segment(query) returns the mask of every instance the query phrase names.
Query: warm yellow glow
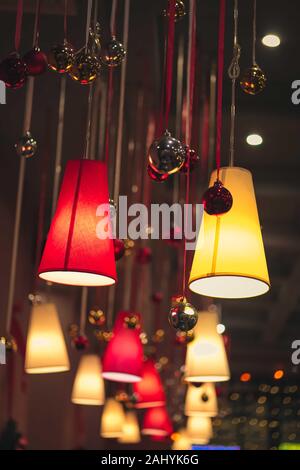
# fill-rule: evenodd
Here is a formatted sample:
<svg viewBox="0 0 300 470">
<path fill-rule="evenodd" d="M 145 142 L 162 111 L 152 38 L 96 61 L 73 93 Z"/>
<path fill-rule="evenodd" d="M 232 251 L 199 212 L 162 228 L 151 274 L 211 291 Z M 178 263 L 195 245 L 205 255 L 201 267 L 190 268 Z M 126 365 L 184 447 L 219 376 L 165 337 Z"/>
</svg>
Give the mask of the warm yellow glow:
<svg viewBox="0 0 300 470">
<path fill-rule="evenodd" d="M 258 296 L 268 292 L 270 284 L 255 197 L 251 173 L 247 170 L 235 167 L 220 169 L 220 178 L 226 188 L 231 192 L 233 199 L 233 206 L 229 212 L 218 217 L 204 213 L 203 221 L 198 238 L 189 281 L 189 286 L 192 291 L 205 296 L 221 298 L 245 298 Z M 216 172 L 213 172 L 210 182 L 210 187 L 216 179 Z"/>
<path fill-rule="evenodd" d="M 127 412 L 125 416 L 125 421 L 124 423 L 121 437 L 117 440 L 121 443 L 128 444 L 132 444 L 139 443 L 141 439 L 140 434 L 139 425 L 136 414 L 133 412 Z"/>
<path fill-rule="evenodd" d="M 211 418 L 198 416 L 190 416 L 187 421 L 187 430 L 190 441 L 194 444 L 199 444 L 206 445 L 213 436 L 213 432 L 212 427 Z"/>
<path fill-rule="evenodd" d="M 47 271 L 39 274 L 40 278 L 47 281 L 65 285 L 84 286 L 107 286 L 115 284 L 115 279 L 102 275 L 84 272 L 68 271 Z"/>
<path fill-rule="evenodd" d="M 198 416 L 213 417 L 218 414 L 218 408 L 215 387 L 213 383 L 206 383 L 198 387 L 191 385 L 188 386 L 186 398 L 185 403 L 185 410 L 184 412 L 186 416 Z"/>
<path fill-rule="evenodd" d="M 280 37 L 274 34 L 267 34 L 269 35 L 265 35 L 262 39 L 262 42 L 265 46 L 273 48 L 279 46 L 281 42 Z"/>
<path fill-rule="evenodd" d="M 101 420 L 100 435 L 105 438 L 119 438 L 122 436 L 123 428 L 125 421 L 125 414 L 122 405 L 113 398 L 108 398 L 105 403 Z"/>
<path fill-rule="evenodd" d="M 55 305 L 49 303 L 47 304 L 39 304 L 32 307 L 27 339 L 25 363 L 25 370 L 27 373 L 36 374 L 62 372 L 70 369 L 69 360 L 63 333 Z"/>
<path fill-rule="evenodd" d="M 172 445 L 172 450 L 191 450 L 191 442 L 188 434 L 186 429 L 180 429 L 177 436 Z"/>
<path fill-rule="evenodd" d="M 87 405 L 102 405 L 105 399 L 104 382 L 101 374 L 102 370 L 99 356 L 92 354 L 82 356 L 78 367 L 73 387 L 71 401 L 76 404 Z"/>
<path fill-rule="evenodd" d="M 206 312 L 199 312 L 198 321 L 194 331 L 195 337 L 187 346 L 187 350 L 185 368 L 185 380 L 188 382 L 218 382 L 230 380 L 230 373 L 226 353 L 222 336 L 217 333 L 218 316 L 216 312 Z"/>
<path fill-rule="evenodd" d="M 225 332 L 226 328 L 224 324 L 219 323 L 217 326 L 217 331 L 219 334 L 223 334 Z"/>
<path fill-rule="evenodd" d="M 254 146 L 258 146 L 262 144 L 263 142 L 263 141 L 262 137 L 258 134 L 251 134 L 247 136 L 246 140 L 249 145 Z"/>
<path fill-rule="evenodd" d="M 241 374 L 240 379 L 241 382 L 249 382 L 251 379 L 251 374 L 247 372 L 245 372 Z"/>
<path fill-rule="evenodd" d="M 279 379 L 283 378 L 284 374 L 284 371 L 282 370 L 278 370 L 274 372 L 274 379 L 277 380 L 281 380 Z"/>
</svg>

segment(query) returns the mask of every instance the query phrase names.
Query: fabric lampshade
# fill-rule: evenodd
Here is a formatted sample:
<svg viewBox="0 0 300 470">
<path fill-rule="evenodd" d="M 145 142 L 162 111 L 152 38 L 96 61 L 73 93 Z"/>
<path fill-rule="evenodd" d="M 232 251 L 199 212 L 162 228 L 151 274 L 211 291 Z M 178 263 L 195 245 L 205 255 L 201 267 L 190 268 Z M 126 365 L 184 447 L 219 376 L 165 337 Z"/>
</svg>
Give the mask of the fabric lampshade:
<svg viewBox="0 0 300 470">
<path fill-rule="evenodd" d="M 143 423 L 142 430 L 142 434 L 146 435 L 155 436 L 160 436 L 162 437 L 171 435 L 172 431 L 172 424 L 165 407 L 159 407 L 155 408 L 148 408 L 145 413 Z"/>
<path fill-rule="evenodd" d="M 68 162 L 66 168 L 56 210 L 50 229 L 38 271 L 39 276 L 44 280 L 67 285 L 92 286 L 106 286 L 116 283 L 116 272 L 114 250 L 109 213 L 109 200 L 107 170 L 106 166 L 103 162 L 88 160 L 74 160 Z M 100 215 L 99 207 L 106 208 Z"/>
<path fill-rule="evenodd" d="M 187 421 L 187 430 L 191 443 L 206 445 L 213 436 L 213 434 L 211 418 L 207 417 L 195 416 L 190 416 Z"/>
<path fill-rule="evenodd" d="M 189 280 L 189 288 L 196 293 L 207 296 L 221 298 L 245 298 L 258 296 L 267 292 L 270 288 L 270 284 L 261 231 L 251 173 L 243 168 L 232 167 L 220 168 L 220 179 L 226 188 L 231 192 L 233 199 L 233 205 L 229 212 L 218 217 L 206 214 L 205 212 L 198 237 Z M 211 187 L 218 176 L 215 170 L 211 176 L 210 185 Z"/>
<path fill-rule="evenodd" d="M 37 304 L 32 307 L 30 320 L 27 339 L 25 361 L 25 372 L 32 374 L 53 373 L 67 371 L 70 369 L 70 365 L 67 350 L 63 333 L 57 311 L 55 305 L 50 302 L 45 304 Z"/>
<path fill-rule="evenodd" d="M 186 362 L 185 367 L 185 380 L 189 382 L 218 382 L 230 380 L 230 374 L 226 352 L 222 336 L 217 331 L 218 317 L 217 313 L 205 311 L 206 312 L 199 312 L 198 321 L 194 331 L 195 337 L 187 346 Z"/>
<path fill-rule="evenodd" d="M 125 416 L 125 421 L 124 423 L 121 437 L 117 440 L 121 443 L 126 444 L 134 444 L 139 443 L 141 439 L 138 420 L 136 414 L 133 412 L 127 412 Z"/>
<path fill-rule="evenodd" d="M 74 404 L 89 405 L 103 405 L 105 398 L 104 382 L 101 374 L 102 370 L 99 356 L 92 354 L 88 354 L 81 357 L 73 387 L 71 400 Z"/>
<path fill-rule="evenodd" d="M 133 384 L 133 391 L 136 397 L 137 402 L 135 406 L 138 408 L 145 408 L 161 406 L 165 404 L 166 399 L 165 394 L 161 380 L 158 372 L 153 361 L 149 359 L 143 363 L 142 376 L 142 380 Z"/>
<path fill-rule="evenodd" d="M 214 383 L 205 383 L 199 387 L 193 386 L 191 383 L 188 387 L 185 402 L 185 416 L 200 416 L 213 417 L 218 414 L 218 408 L 215 387 Z"/>
<path fill-rule="evenodd" d="M 113 336 L 106 348 L 103 358 L 103 370 L 102 375 L 104 379 L 120 382 L 133 383 L 141 380 L 143 361 L 143 350 L 140 335 L 141 329 L 139 324 L 134 328 L 129 326 L 127 320 L 133 315 L 138 319 L 138 323 L 140 323 L 140 315 L 135 313 L 127 312 L 119 312 L 113 330 Z"/>
<path fill-rule="evenodd" d="M 119 438 L 122 436 L 124 423 L 125 423 L 125 414 L 122 406 L 119 402 L 112 398 L 108 398 L 105 403 L 101 420 L 100 435 L 105 438 Z"/>
</svg>

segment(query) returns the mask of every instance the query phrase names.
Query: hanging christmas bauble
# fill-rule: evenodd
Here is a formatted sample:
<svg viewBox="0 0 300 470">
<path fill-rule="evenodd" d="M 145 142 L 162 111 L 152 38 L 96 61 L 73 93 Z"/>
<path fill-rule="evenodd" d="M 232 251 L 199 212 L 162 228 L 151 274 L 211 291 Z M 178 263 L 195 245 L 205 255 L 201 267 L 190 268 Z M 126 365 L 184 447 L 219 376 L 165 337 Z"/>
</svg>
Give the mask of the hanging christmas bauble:
<svg viewBox="0 0 300 470">
<path fill-rule="evenodd" d="M 17 352 L 18 349 L 17 344 L 13 336 L 3 336 L 1 337 L 0 338 L 0 343 L 6 346 L 5 347 L 6 352 Z"/>
<path fill-rule="evenodd" d="M 20 157 L 30 158 L 34 156 L 36 152 L 37 148 L 37 143 L 35 139 L 31 135 L 30 131 L 27 131 L 25 135 L 21 137 L 15 145 L 15 148 L 18 155 Z"/>
<path fill-rule="evenodd" d="M 191 173 L 195 168 L 199 164 L 200 160 L 199 156 L 196 154 L 195 150 L 191 149 L 189 151 L 189 157 L 188 154 L 188 148 L 189 147 L 185 146 L 185 158 L 184 163 L 180 171 L 185 174 L 188 174 L 188 168 Z"/>
<path fill-rule="evenodd" d="M 122 43 L 118 41 L 117 41 L 115 37 L 112 37 L 110 41 L 108 43 L 104 48 L 102 52 L 101 60 L 104 65 L 111 67 L 119 66 L 122 62 L 124 59 L 126 55 L 126 51 Z"/>
<path fill-rule="evenodd" d="M 104 331 L 99 329 L 94 331 L 94 334 L 96 338 L 99 342 L 108 342 L 112 339 L 113 335 L 114 334 L 110 331 Z"/>
<path fill-rule="evenodd" d="M 165 181 L 168 177 L 169 176 L 168 173 L 159 173 L 155 170 L 148 164 L 147 171 L 148 174 L 151 179 L 152 180 L 160 183 Z"/>
<path fill-rule="evenodd" d="M 84 335 L 79 334 L 72 339 L 72 343 L 75 348 L 79 351 L 85 350 L 88 348 L 89 344 L 88 338 Z"/>
<path fill-rule="evenodd" d="M 218 216 L 227 213 L 231 208 L 233 203 L 233 199 L 231 193 L 225 188 L 220 180 L 216 180 L 213 186 L 207 189 L 203 196 L 202 202 L 204 206 L 204 210 L 209 214 Z"/>
<path fill-rule="evenodd" d="M 53 70 L 61 74 L 68 72 L 71 68 L 73 64 L 74 60 L 74 50 L 73 46 L 66 41 L 62 44 L 56 45 L 51 48 L 47 56 L 48 62 L 49 67 Z"/>
<path fill-rule="evenodd" d="M 154 292 L 151 297 L 151 298 L 153 302 L 158 304 L 162 302 L 163 298 L 163 293 L 158 291 L 159 292 Z"/>
<path fill-rule="evenodd" d="M 83 51 L 77 54 L 76 54 L 74 63 L 69 72 L 72 79 L 83 85 L 87 85 L 94 81 L 97 77 L 100 71 L 100 63 L 97 57 Z"/>
<path fill-rule="evenodd" d="M 124 318 L 124 326 L 125 326 L 130 329 L 136 329 L 140 328 L 140 321 L 139 316 L 133 313 L 128 315 Z"/>
<path fill-rule="evenodd" d="M 104 313 L 100 308 L 96 307 L 89 311 L 88 319 L 90 324 L 99 326 L 103 326 L 105 324 L 106 320 L 105 314 Z"/>
<path fill-rule="evenodd" d="M 263 91 L 266 86 L 267 80 L 265 74 L 256 63 L 249 68 L 245 71 L 241 78 L 240 83 L 241 87 L 245 93 L 255 95 Z"/>
<path fill-rule="evenodd" d="M 6 87 L 14 89 L 19 89 L 25 84 L 27 76 L 27 69 L 26 64 L 17 52 L 13 52 L 5 59 L 0 63 L 0 79 L 5 83 Z"/>
<path fill-rule="evenodd" d="M 181 0 L 176 0 L 175 7 L 175 20 L 176 22 L 180 20 L 184 17 L 186 13 L 185 9 L 185 5 L 183 1 Z M 169 16 L 169 10 L 165 10 L 164 9 L 163 14 L 165 17 Z"/>
<path fill-rule="evenodd" d="M 191 304 L 187 302 L 185 298 L 182 298 L 180 302 L 178 302 L 175 306 L 171 307 L 169 314 L 169 322 L 171 326 L 178 330 L 185 332 L 192 330 L 195 326 L 197 322 L 198 318 L 198 312 Z"/>
<path fill-rule="evenodd" d="M 152 252 L 150 248 L 148 247 L 143 247 L 139 249 L 136 255 L 136 261 L 140 264 L 147 264 L 151 262 L 152 256 Z"/>
<path fill-rule="evenodd" d="M 114 246 L 114 250 L 115 258 L 117 261 L 122 258 L 125 253 L 125 246 L 124 241 L 117 238 L 113 240 Z"/>
<path fill-rule="evenodd" d="M 180 170 L 183 165 L 185 160 L 185 156 L 186 152 L 184 147 L 180 141 L 171 136 L 171 134 L 166 130 L 163 136 L 153 142 L 149 150 L 149 157 L 148 155 L 149 164 L 153 170 L 161 174 L 171 174 L 175 173 Z"/>
<path fill-rule="evenodd" d="M 32 49 L 23 56 L 23 59 L 26 64 L 27 68 L 27 74 L 30 76 L 37 76 L 42 74 L 46 72 L 48 67 L 47 57 L 45 53 L 41 51 L 39 47 L 35 47 Z"/>
</svg>

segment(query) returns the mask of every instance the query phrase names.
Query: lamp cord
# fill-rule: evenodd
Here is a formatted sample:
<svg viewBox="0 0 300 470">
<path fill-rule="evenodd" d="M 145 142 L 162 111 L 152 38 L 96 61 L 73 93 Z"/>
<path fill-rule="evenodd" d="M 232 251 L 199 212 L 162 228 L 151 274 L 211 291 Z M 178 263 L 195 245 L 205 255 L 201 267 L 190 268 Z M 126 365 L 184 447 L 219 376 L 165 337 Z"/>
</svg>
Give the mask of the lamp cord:
<svg viewBox="0 0 300 470">
<path fill-rule="evenodd" d="M 253 34 L 252 53 L 252 64 L 255 65 L 256 65 L 256 49 L 257 31 L 256 25 L 257 9 L 257 1 L 255 0 L 253 0 Z"/>
<path fill-rule="evenodd" d="M 223 90 L 223 82 L 224 60 L 224 53 L 225 31 L 226 0 L 220 0 L 219 24 L 218 41 L 218 60 L 217 83 L 217 105 L 216 128 L 216 147 L 215 151 L 216 155 L 217 179 L 219 179 L 219 172 L 221 164 L 221 149 L 222 127 L 222 112 Z"/>
<path fill-rule="evenodd" d="M 111 37 L 115 37 L 116 35 L 116 16 L 117 0 L 113 0 L 112 3 L 111 13 L 110 22 L 110 29 Z"/>
<path fill-rule="evenodd" d="M 231 168 L 234 164 L 235 144 L 235 129 L 236 107 L 236 81 L 240 74 L 240 69 L 239 62 L 241 51 L 240 45 L 238 43 L 238 0 L 234 0 L 234 26 L 233 49 L 233 57 L 230 65 L 228 71 L 229 78 L 231 79 L 231 105 L 230 128 L 230 136 L 229 159 L 229 165 Z"/>
</svg>

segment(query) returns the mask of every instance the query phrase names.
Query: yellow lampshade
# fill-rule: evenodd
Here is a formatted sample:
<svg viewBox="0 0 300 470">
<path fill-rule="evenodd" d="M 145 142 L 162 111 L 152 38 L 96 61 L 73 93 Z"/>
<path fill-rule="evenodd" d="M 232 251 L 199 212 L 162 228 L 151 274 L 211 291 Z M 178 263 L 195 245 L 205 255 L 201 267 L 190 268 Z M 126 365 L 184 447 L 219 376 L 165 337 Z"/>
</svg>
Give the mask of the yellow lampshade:
<svg viewBox="0 0 300 470">
<path fill-rule="evenodd" d="M 122 436 L 124 423 L 125 423 L 125 414 L 122 405 L 113 398 L 108 398 L 105 403 L 101 420 L 100 435 L 105 438 L 119 438 Z"/>
<path fill-rule="evenodd" d="M 210 297 L 225 298 L 245 298 L 258 296 L 268 292 L 270 284 L 259 220 L 251 172 L 242 168 L 229 167 L 220 169 L 220 179 L 225 187 L 232 193 L 233 203 L 231 210 L 227 213 L 217 217 L 205 213 L 198 237 L 189 282 L 189 288 L 196 293 Z M 212 186 L 217 177 L 216 170 L 211 175 L 210 186 Z"/>
<path fill-rule="evenodd" d="M 198 321 L 194 331 L 195 339 L 188 344 L 187 349 L 185 368 L 185 380 L 188 382 L 218 382 L 230 380 L 230 373 L 224 343 L 221 335 L 217 333 L 218 315 L 214 312 L 203 311 L 199 312 Z"/>
<path fill-rule="evenodd" d="M 141 439 L 139 425 L 136 414 L 133 412 L 127 412 L 125 416 L 125 421 L 124 423 L 121 437 L 117 440 L 121 443 L 126 444 L 132 444 L 139 443 Z"/>
<path fill-rule="evenodd" d="M 104 382 L 102 376 L 102 371 L 100 359 L 97 355 L 89 354 L 90 355 L 85 355 L 81 358 L 76 375 L 73 387 L 71 401 L 76 404 L 87 405 L 103 405 L 105 397 Z"/>
<path fill-rule="evenodd" d="M 218 414 L 218 408 L 215 387 L 214 383 L 205 383 L 199 387 L 191 385 L 188 386 L 185 402 L 185 416 L 198 416 L 213 417 Z"/>
<path fill-rule="evenodd" d="M 27 339 L 25 363 L 25 370 L 27 373 L 36 374 L 62 372 L 70 369 L 69 359 L 63 333 L 55 305 L 51 303 L 45 304 L 37 304 L 32 307 Z"/>
<path fill-rule="evenodd" d="M 178 431 L 178 435 L 172 445 L 172 450 L 191 450 L 191 442 L 188 433 L 186 429 L 181 429 Z"/>
<path fill-rule="evenodd" d="M 187 421 L 187 430 L 190 441 L 195 444 L 199 444 L 206 445 L 213 436 L 213 434 L 211 418 L 207 417 L 194 416 L 190 416 Z"/>
</svg>

